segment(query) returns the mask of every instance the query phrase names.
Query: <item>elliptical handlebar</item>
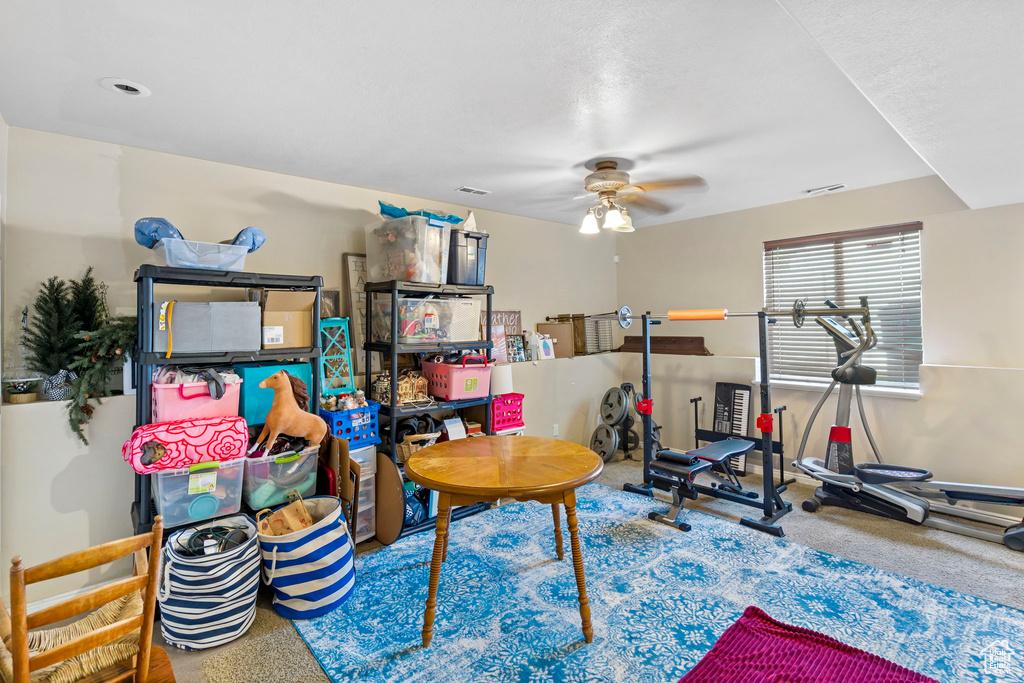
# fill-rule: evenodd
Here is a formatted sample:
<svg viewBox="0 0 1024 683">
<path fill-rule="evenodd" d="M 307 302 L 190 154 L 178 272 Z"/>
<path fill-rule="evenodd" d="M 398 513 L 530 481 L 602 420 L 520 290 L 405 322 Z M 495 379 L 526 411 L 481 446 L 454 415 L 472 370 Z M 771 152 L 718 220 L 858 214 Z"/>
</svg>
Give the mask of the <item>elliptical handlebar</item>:
<svg viewBox="0 0 1024 683">
<path fill-rule="evenodd" d="M 840 357 L 847 359 L 831 372 L 832 381 L 813 409 L 803 433 L 794 466 L 801 468 L 808 438 L 817 416 L 827 399 L 848 369 L 857 364 L 863 354 L 875 347 L 878 342 L 878 338 L 871 325 L 870 313 L 867 297 L 860 297 L 860 309 L 841 309 L 830 300 L 826 300 L 826 311 L 836 311 L 835 315 L 844 318 L 850 325 L 859 342 L 856 348 L 841 353 Z M 866 422 L 859 385 L 854 388 L 861 418 L 876 460 L 883 462 Z M 856 317 L 860 317 L 860 324 L 857 323 Z M 824 315 L 817 315 L 820 320 Z"/>
<path fill-rule="evenodd" d="M 871 325 L 867 297 L 860 297 L 861 308 L 863 312 L 860 316 L 863 329 L 854 318 L 848 316 L 848 321 L 859 340 L 857 348 L 839 354 L 847 360 L 840 366 L 834 369 L 831 374 L 833 378 L 838 381 L 848 369 L 857 363 L 862 355 L 876 346 L 878 339 Z M 826 304 L 832 303 L 826 300 Z"/>
</svg>

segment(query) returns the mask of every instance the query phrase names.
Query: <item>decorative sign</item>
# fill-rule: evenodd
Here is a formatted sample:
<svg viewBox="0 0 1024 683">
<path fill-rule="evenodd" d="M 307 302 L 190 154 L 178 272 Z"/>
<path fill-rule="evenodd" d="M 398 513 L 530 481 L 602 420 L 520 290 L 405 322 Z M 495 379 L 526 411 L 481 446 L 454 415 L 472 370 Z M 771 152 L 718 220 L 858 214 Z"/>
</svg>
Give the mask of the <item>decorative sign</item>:
<svg viewBox="0 0 1024 683">
<path fill-rule="evenodd" d="M 351 346 L 353 365 L 356 372 L 362 372 L 365 359 L 363 344 L 366 338 L 365 320 L 367 300 L 367 293 L 363 290 L 366 281 L 367 267 L 365 254 L 346 253 L 342 255 L 343 263 L 343 271 L 345 275 L 345 287 L 348 293 L 348 315 L 352 340 Z M 379 354 L 371 354 L 372 362 L 372 373 L 380 372 L 380 363 Z"/>
<path fill-rule="evenodd" d="M 521 311 L 492 311 L 491 318 L 491 325 L 502 325 L 506 335 L 522 334 Z M 486 311 L 481 311 L 481 326 L 487 325 L 486 316 Z"/>
</svg>

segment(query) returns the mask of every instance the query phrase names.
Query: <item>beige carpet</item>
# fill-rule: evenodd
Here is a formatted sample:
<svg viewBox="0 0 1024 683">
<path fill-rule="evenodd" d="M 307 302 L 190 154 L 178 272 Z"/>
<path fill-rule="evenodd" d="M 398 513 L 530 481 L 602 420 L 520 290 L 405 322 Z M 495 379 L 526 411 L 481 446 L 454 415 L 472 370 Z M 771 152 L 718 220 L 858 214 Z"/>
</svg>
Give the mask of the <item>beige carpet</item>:
<svg viewBox="0 0 1024 683">
<path fill-rule="evenodd" d="M 811 486 L 796 483 L 783 496 L 797 508 L 781 521 L 789 540 L 937 585 L 1024 609 L 1024 586 L 1020 580 L 1024 569 L 1024 555 L 998 545 L 937 530 L 905 524 L 837 508 L 824 508 L 814 515 L 799 510 L 799 503 L 813 492 Z M 166 646 L 158 635 L 155 639 L 168 650 L 179 683 L 317 683 L 329 681 L 289 621 L 274 614 L 268 598 L 261 598 L 255 623 L 246 635 L 230 644 L 211 650 L 193 653 Z M 623 483 L 638 483 L 643 475 L 637 462 L 618 462 L 608 465 L 599 482 L 620 490 Z M 692 507 L 737 519 L 748 511 L 757 512 L 722 500 L 692 503 Z M 374 552 L 380 545 L 372 542 L 360 544 L 356 552 Z M 761 484 L 758 476 L 749 476 L 743 482 L 754 488 Z M 692 524 L 700 524 L 700 515 L 693 515 Z"/>
</svg>

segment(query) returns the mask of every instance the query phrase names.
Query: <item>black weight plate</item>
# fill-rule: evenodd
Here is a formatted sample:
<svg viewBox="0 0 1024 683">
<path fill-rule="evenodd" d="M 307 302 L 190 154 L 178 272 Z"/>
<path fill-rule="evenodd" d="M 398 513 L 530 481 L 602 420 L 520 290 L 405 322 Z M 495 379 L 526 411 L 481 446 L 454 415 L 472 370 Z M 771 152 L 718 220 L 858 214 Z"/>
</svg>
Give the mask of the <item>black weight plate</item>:
<svg viewBox="0 0 1024 683">
<path fill-rule="evenodd" d="M 613 387 L 606 392 L 602 399 L 599 410 L 602 421 L 607 425 L 615 425 L 622 421 L 628 415 L 628 398 L 624 390 L 619 387 Z"/>
<path fill-rule="evenodd" d="M 595 429 L 590 442 L 590 448 L 596 453 L 606 462 L 610 461 L 618 449 L 619 441 L 617 432 L 610 425 L 602 424 Z"/>
</svg>

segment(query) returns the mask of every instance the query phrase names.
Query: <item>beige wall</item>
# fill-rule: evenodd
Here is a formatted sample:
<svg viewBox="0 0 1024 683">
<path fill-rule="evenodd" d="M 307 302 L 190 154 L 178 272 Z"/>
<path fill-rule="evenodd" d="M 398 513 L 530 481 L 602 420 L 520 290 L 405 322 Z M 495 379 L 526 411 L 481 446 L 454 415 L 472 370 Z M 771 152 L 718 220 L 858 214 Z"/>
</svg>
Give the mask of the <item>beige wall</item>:
<svg viewBox="0 0 1024 683">
<path fill-rule="evenodd" d="M 4 224 L 6 215 L 7 197 L 7 176 L 8 154 L 9 128 L 1 114 L 0 117 L 0 297 L 2 297 L 2 282 L 5 260 L 2 255 Z M 0 471 L 0 509 L 2 509 L 3 491 L 2 471 Z M 0 375 L 3 375 L 3 355 L 0 353 Z M 3 322 L 0 318 L 0 339 L 2 339 Z M 2 530 L 0 530 L 0 547 L 2 547 Z M 0 566 L 0 571 L 5 567 Z"/>
<path fill-rule="evenodd" d="M 923 397 L 917 401 L 872 397 L 865 400 L 879 448 L 890 461 L 929 468 L 943 478 L 1024 486 L 1024 469 L 1019 466 L 1019 448 L 1011 434 L 1021 399 L 1024 362 L 1018 343 L 1024 336 L 1024 271 L 1019 265 L 1024 249 L 1024 204 L 971 211 L 935 176 L 888 185 L 659 226 L 618 237 L 618 301 L 636 310 L 664 311 L 671 308 L 724 308 L 748 312 L 763 307 L 762 242 L 766 240 L 919 220 L 925 225 L 922 238 L 924 361 L 921 374 Z M 666 445 L 692 445 L 692 413 L 688 401 L 691 396 L 713 397 L 714 381 L 751 382 L 755 366 L 720 357 L 757 355 L 757 328 L 749 318 L 720 322 L 667 324 L 655 329 L 657 334 L 704 336 L 715 357 L 684 359 L 655 356 L 656 420 L 666 425 Z M 799 433 L 820 393 L 776 389 L 773 402 L 788 405 L 786 427 L 791 456 L 795 454 Z M 823 454 L 825 432 L 834 415 L 834 399 L 824 409 L 808 446 L 810 455 Z M 638 358 L 624 358 L 624 380 L 639 380 Z M 854 431 L 857 458 L 868 459 L 869 451 L 858 426 Z"/>
<path fill-rule="evenodd" d="M 90 264 L 109 287 L 113 307 L 135 307 L 135 287 L 130 278 L 139 263 L 156 261 L 154 253 L 136 244 L 131 233 L 135 220 L 146 215 L 169 218 L 189 239 L 214 242 L 232 238 L 241 228 L 253 224 L 268 233 L 268 245 L 247 258 L 246 270 L 323 275 L 327 288 L 342 286 L 342 252 L 363 252 L 365 241 L 363 226 L 375 220 L 378 199 L 415 208 L 427 206 L 466 215 L 465 207 L 19 128 L 10 129 L 11 170 L 8 255 L 16 257 L 5 276 L 7 319 L 33 297 L 40 281 L 48 273 L 74 275 Z M 478 227 L 490 233 L 488 279 L 496 287 L 495 306 L 522 310 L 524 322 L 532 323 L 567 307 L 606 306 L 615 299 L 615 278 L 607 277 L 614 252 L 614 239 L 580 240 L 576 231 L 566 225 L 477 210 Z"/>
<path fill-rule="evenodd" d="M 134 312 L 135 288 L 131 277 L 138 264 L 154 260 L 153 253 L 135 244 L 131 231 L 137 217 L 166 216 L 190 239 L 214 241 L 231 238 L 241 228 L 255 224 L 268 234 L 268 244 L 247 259 L 246 270 L 323 275 L 327 286 L 338 289 L 342 282 L 342 253 L 364 250 L 364 225 L 374 220 L 378 198 L 411 208 L 426 206 L 466 215 L 464 207 L 18 128 L 10 129 L 10 190 L 3 295 L 6 321 L 16 320 L 20 308 L 31 300 L 41 280 L 50 275 L 77 276 L 90 264 L 109 287 L 110 307 Z M 76 444 L 59 406 L 3 407 L 2 481 L 3 559 L 20 552 L 32 563 L 52 556 L 55 548 L 79 548 L 130 533 L 127 507 L 132 498 L 131 475 L 117 451 L 132 427 L 131 399 L 116 399 L 100 408 L 90 448 Z M 491 235 L 488 247 L 488 283 L 495 285 L 495 308 L 522 310 L 524 326 L 531 329 L 543 316 L 571 310 L 608 310 L 616 302 L 612 236 L 583 241 L 571 226 L 476 210 L 479 227 Z M 557 423 L 564 438 L 590 438 L 583 426 L 607 387 L 618 382 L 619 364 L 606 359 L 555 360 L 516 368 L 515 387 L 528 395 L 526 407 L 530 433 L 549 436 Z M 72 477 L 83 480 L 80 488 L 62 485 Z M 30 435 L 46 431 L 41 448 Z"/>
<path fill-rule="evenodd" d="M 104 401 L 88 428 L 89 447 L 71 436 L 64 402 L 38 402 L 33 404 L 4 406 L 0 452 L 4 489 L 2 493 L 0 562 L 4 568 L 4 596 L 10 595 L 5 573 L 12 556 L 19 555 L 30 565 L 95 544 L 132 534 L 127 512 L 133 497 L 133 471 L 120 457 L 120 448 L 134 421 L 134 399 L 121 395 Z M 117 565 L 30 587 L 29 599 L 34 600 L 126 575 L 130 568 L 128 563 L 122 562 Z"/>
<path fill-rule="evenodd" d="M 627 303 L 636 311 L 709 306 L 752 311 L 762 306 L 762 240 L 917 220 L 923 220 L 925 366 L 922 370 L 923 399 L 913 401 L 871 397 L 867 401 L 879 444 L 891 460 L 931 468 L 944 477 L 1024 485 L 1024 471 L 1016 465 L 1012 412 L 1020 400 L 1024 364 L 1012 341 L 1024 335 L 1024 317 L 1018 297 L 1024 278 L 1017 264 L 1024 242 L 1024 205 L 970 211 L 935 177 L 644 229 L 615 239 L 605 235 L 582 239 L 572 227 L 478 210 L 479 226 L 490 233 L 488 279 L 496 288 L 495 307 L 521 310 L 529 328 L 549 314 L 567 311 L 599 312 Z M 89 264 L 109 286 L 112 308 L 134 310 L 132 272 L 153 255 L 134 243 L 131 230 L 138 216 L 166 216 L 191 238 L 219 242 L 249 224 L 264 228 L 271 241 L 248 261 L 247 270 L 324 275 L 328 287 L 341 287 L 341 253 L 364 249 L 363 225 L 373 220 L 378 197 L 411 207 L 424 205 L 465 214 L 457 206 L 22 129 L 10 128 L 7 220 L 4 233 L 3 320 L 9 324 L 48 274 L 77 275 Z M 3 406 L 0 454 L 0 555 L 5 564 L 16 551 L 32 561 L 130 533 L 127 511 L 132 496 L 131 473 L 117 453 L 132 424 L 132 398 L 116 398 L 103 406 L 90 430 L 93 444 L 87 448 L 74 441 L 60 405 Z M 692 444 L 691 396 L 704 395 L 709 410 L 714 381 L 750 381 L 758 334 L 749 319 L 719 322 L 663 325 L 658 334 L 704 335 L 714 358 L 654 356 L 656 419 L 665 426 L 666 445 Z M 514 366 L 515 389 L 526 394 L 528 433 L 549 437 L 556 423 L 561 437 L 584 443 L 595 426 L 597 401 L 608 385 L 639 380 L 639 358 L 630 354 L 548 361 Z M 789 406 L 785 424 L 791 449 L 817 395 L 808 392 L 776 390 L 775 402 Z M 105 577 L 95 575 L 58 587 L 67 590 Z M 823 446 L 818 429 L 809 450 L 818 454 Z M 832 405 L 823 410 L 822 427 L 831 422 Z M 867 456 L 858 430 L 857 452 Z"/>
<path fill-rule="evenodd" d="M 9 127 L 0 114 L 0 219 L 1 221 L 6 210 L 7 188 L 7 166 L 9 139 Z"/>
</svg>

